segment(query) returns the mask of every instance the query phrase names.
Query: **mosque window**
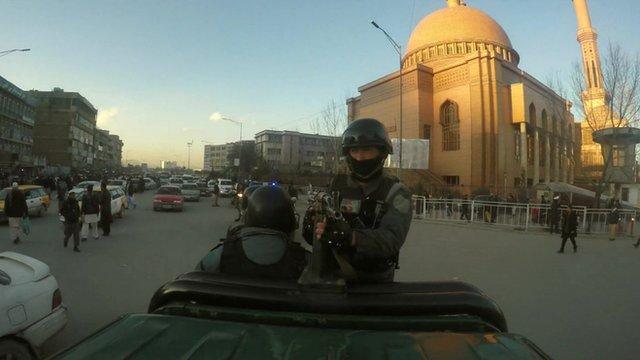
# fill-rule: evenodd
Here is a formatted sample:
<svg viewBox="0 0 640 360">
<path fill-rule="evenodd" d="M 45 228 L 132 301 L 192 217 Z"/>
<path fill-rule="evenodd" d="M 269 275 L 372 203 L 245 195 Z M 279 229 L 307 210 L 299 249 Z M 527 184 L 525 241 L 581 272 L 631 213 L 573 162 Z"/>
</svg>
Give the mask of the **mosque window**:
<svg viewBox="0 0 640 360">
<path fill-rule="evenodd" d="M 539 164 L 537 165 L 542 166 L 546 165 L 545 164 L 546 154 L 546 147 L 544 146 L 544 142 L 542 137 L 540 137 L 539 140 Z"/>
<path fill-rule="evenodd" d="M 459 176 L 443 176 L 443 179 L 445 183 L 449 186 L 459 186 L 460 184 L 460 180 Z"/>
<path fill-rule="evenodd" d="M 426 139 L 430 139 L 431 137 L 431 126 L 429 125 L 423 125 L 423 138 Z"/>
<path fill-rule="evenodd" d="M 460 149 L 460 144 L 459 121 L 457 104 L 447 100 L 441 107 L 441 119 L 442 131 L 443 151 L 454 151 Z"/>
<path fill-rule="evenodd" d="M 538 126 L 537 122 L 536 109 L 534 104 L 532 102 L 529 107 L 529 122 L 534 128 Z"/>
<path fill-rule="evenodd" d="M 534 163 L 534 138 L 532 134 L 528 133 L 527 134 L 527 159 L 528 165 L 533 165 Z"/>
</svg>

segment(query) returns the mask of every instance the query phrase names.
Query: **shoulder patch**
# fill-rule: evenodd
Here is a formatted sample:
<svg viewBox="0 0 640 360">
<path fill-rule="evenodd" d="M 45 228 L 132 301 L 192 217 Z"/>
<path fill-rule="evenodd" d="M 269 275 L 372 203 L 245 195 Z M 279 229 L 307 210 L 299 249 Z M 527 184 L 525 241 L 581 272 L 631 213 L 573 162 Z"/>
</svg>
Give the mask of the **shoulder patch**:
<svg viewBox="0 0 640 360">
<path fill-rule="evenodd" d="M 411 202 L 409 198 L 402 192 L 400 192 L 393 198 L 392 203 L 393 207 L 402 213 L 410 213 L 411 209 Z"/>
</svg>

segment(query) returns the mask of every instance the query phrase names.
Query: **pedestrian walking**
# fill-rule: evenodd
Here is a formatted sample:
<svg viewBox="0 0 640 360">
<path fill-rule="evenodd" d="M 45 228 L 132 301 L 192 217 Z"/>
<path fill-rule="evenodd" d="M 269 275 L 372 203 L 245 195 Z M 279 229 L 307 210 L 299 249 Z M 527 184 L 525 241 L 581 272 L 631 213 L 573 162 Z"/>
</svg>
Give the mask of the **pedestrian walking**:
<svg viewBox="0 0 640 360">
<path fill-rule="evenodd" d="M 563 253 L 565 245 L 568 239 L 570 240 L 573 246 L 574 253 L 577 252 L 577 245 L 575 239 L 577 235 L 577 224 L 578 226 L 577 213 L 572 209 L 572 205 L 569 205 L 562 216 L 561 235 L 562 240 L 561 247 L 558 253 Z"/>
<path fill-rule="evenodd" d="M 20 243 L 21 239 L 21 236 L 23 236 L 22 225 L 23 218 L 28 218 L 28 208 L 26 202 L 26 198 L 23 192 L 18 187 L 18 183 L 13 181 L 11 190 L 8 193 L 5 198 L 5 213 L 8 219 L 10 234 L 10 239 L 16 244 Z"/>
<path fill-rule="evenodd" d="M 560 201 L 560 195 L 556 194 L 553 198 L 550 206 L 549 217 L 549 229 L 552 234 L 558 232 L 559 234 L 559 226 L 561 214 Z"/>
<path fill-rule="evenodd" d="M 215 207 L 219 207 L 218 201 L 219 201 L 220 188 L 219 187 L 217 183 L 214 183 L 213 188 L 213 202 L 212 206 Z"/>
<path fill-rule="evenodd" d="M 288 193 L 291 200 L 294 205 L 297 200 L 298 195 L 298 191 L 297 190 L 293 184 L 290 184 L 288 187 Z"/>
<path fill-rule="evenodd" d="M 130 178 L 127 182 L 127 201 L 129 206 L 133 206 L 134 210 L 136 208 L 135 195 L 136 188 L 134 180 Z"/>
<path fill-rule="evenodd" d="M 616 238 L 617 227 L 619 222 L 620 213 L 619 215 L 619 208 L 620 204 L 617 200 L 611 202 L 611 209 L 609 213 L 607 218 L 607 222 L 609 226 L 610 231 L 610 235 L 609 240 L 614 242 Z"/>
<path fill-rule="evenodd" d="M 87 241 L 90 229 L 95 240 L 99 239 L 98 226 L 100 207 L 100 200 L 93 191 L 93 185 L 87 185 L 87 192 L 83 195 L 82 200 L 81 213 L 83 217 L 83 223 L 81 233 L 82 241 Z"/>
<path fill-rule="evenodd" d="M 64 203 L 67 190 L 68 190 L 66 181 L 64 179 L 60 178 L 58 181 L 57 186 L 57 190 L 56 188 L 57 194 L 58 204 L 58 208 L 61 209 L 63 204 Z"/>
<path fill-rule="evenodd" d="M 69 238 L 73 236 L 74 247 L 73 252 L 80 252 L 79 248 L 80 236 L 80 226 L 79 222 L 81 211 L 74 192 L 70 192 L 68 196 L 63 203 L 60 212 L 64 219 L 64 239 L 63 246 L 67 248 Z"/>
<path fill-rule="evenodd" d="M 103 236 L 109 236 L 110 232 L 110 226 L 113 220 L 111 210 L 111 196 L 109 191 L 107 188 L 107 184 L 103 181 L 101 184 L 100 209 L 100 225 L 102 229 Z"/>
<path fill-rule="evenodd" d="M 460 220 L 463 220 L 470 221 L 469 200 L 469 199 L 468 195 L 464 195 L 462 199 L 461 211 Z"/>
</svg>

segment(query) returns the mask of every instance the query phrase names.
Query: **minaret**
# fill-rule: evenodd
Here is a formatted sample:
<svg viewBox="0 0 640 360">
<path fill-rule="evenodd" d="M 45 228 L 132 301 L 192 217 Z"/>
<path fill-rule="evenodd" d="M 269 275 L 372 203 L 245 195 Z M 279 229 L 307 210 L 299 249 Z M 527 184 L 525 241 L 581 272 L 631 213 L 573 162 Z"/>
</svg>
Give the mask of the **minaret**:
<svg viewBox="0 0 640 360">
<path fill-rule="evenodd" d="M 606 105 L 606 94 L 603 81 L 601 64 L 597 42 L 597 33 L 592 26 L 588 7 L 587 0 L 572 0 L 574 5 L 578 23 L 577 39 L 581 46 L 583 61 L 583 67 L 586 85 L 586 88 L 583 94 L 583 99 L 586 112 Z"/>
</svg>

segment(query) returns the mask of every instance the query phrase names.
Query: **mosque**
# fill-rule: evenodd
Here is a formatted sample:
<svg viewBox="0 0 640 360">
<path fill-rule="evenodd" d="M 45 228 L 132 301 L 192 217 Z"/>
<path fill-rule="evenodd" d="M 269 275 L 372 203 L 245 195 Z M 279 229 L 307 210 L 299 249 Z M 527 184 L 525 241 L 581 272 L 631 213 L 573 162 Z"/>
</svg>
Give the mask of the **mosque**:
<svg viewBox="0 0 640 360">
<path fill-rule="evenodd" d="M 423 18 L 412 32 L 402 59 L 402 69 L 377 79 L 358 88 L 359 96 L 347 100 L 349 121 L 370 116 L 383 122 L 392 138 L 399 137 L 400 104 L 402 104 L 403 139 L 429 139 L 429 176 L 436 178 L 464 193 L 470 193 L 481 188 L 506 196 L 525 184 L 532 186 L 542 182 L 558 182 L 573 183 L 581 145 L 580 124 L 575 122 L 571 110 L 572 104 L 519 67 L 520 57 L 503 28 L 490 15 L 459 0 L 447 0 L 445 7 Z M 402 98 L 399 90 L 402 82 Z"/>
</svg>

